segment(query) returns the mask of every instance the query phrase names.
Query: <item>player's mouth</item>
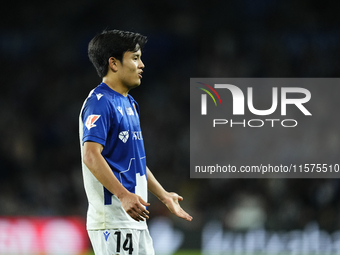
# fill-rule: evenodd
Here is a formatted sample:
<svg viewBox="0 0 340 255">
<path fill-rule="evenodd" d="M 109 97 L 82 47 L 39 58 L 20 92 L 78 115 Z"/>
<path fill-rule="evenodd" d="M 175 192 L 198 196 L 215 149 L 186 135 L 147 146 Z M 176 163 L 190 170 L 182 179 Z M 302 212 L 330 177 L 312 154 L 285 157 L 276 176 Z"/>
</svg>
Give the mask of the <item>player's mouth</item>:
<svg viewBox="0 0 340 255">
<path fill-rule="evenodd" d="M 141 80 L 142 78 L 142 74 L 141 76 L 142 72 L 141 71 L 138 75 Z"/>
</svg>

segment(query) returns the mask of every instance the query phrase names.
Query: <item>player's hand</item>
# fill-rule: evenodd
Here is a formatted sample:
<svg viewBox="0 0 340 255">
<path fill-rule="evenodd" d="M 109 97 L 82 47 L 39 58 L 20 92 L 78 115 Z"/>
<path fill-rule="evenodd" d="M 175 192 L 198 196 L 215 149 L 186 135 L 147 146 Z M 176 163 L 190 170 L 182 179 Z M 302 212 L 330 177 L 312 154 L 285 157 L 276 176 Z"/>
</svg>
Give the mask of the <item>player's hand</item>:
<svg viewBox="0 0 340 255">
<path fill-rule="evenodd" d="M 167 194 L 167 195 L 162 201 L 172 213 L 179 217 L 184 219 L 188 221 L 190 221 L 194 218 L 193 217 L 183 210 L 179 204 L 180 203 L 178 202 L 183 200 L 183 197 L 182 197 L 177 194 L 173 192 L 171 192 Z"/>
<path fill-rule="evenodd" d="M 149 219 L 149 215 L 148 217 L 149 212 L 150 211 L 146 210 L 144 206 L 149 206 L 150 204 L 146 202 L 139 196 L 135 194 L 129 192 L 124 195 L 120 197 L 119 198 L 125 211 L 135 220 L 139 222 L 140 221 L 144 221 L 145 219 Z"/>
</svg>

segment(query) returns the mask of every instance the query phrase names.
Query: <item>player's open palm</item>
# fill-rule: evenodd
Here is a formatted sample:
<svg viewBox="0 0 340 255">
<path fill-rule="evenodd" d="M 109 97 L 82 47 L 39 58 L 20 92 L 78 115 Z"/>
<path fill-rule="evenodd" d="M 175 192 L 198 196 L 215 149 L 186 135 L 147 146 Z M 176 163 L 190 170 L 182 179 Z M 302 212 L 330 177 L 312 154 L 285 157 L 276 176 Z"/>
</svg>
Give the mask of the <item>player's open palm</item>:
<svg viewBox="0 0 340 255">
<path fill-rule="evenodd" d="M 139 221 L 144 221 L 144 220 L 149 218 L 148 213 L 149 215 L 149 211 L 146 210 L 144 206 L 149 206 L 150 204 L 144 201 L 141 197 L 137 195 L 132 193 L 129 193 L 119 198 L 121 199 L 120 200 L 124 209 L 134 220 Z"/>
<path fill-rule="evenodd" d="M 177 216 L 186 220 L 190 221 L 192 220 L 192 216 L 191 216 L 186 212 L 183 210 L 179 204 L 180 203 L 178 202 L 183 200 L 183 197 L 179 196 L 178 194 L 173 192 L 169 192 L 167 197 L 163 200 L 163 202 L 171 212 Z"/>
</svg>

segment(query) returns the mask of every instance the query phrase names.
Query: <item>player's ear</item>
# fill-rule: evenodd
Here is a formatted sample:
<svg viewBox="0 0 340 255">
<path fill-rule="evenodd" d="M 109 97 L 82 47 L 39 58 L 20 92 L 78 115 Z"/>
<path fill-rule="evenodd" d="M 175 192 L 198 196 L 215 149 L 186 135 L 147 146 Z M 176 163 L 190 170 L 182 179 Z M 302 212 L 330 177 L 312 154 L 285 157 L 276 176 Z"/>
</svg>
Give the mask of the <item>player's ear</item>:
<svg viewBox="0 0 340 255">
<path fill-rule="evenodd" d="M 110 57 L 109 60 L 109 67 L 112 71 L 116 72 L 118 70 L 117 68 L 118 60 L 116 58 L 112 57 Z"/>
</svg>

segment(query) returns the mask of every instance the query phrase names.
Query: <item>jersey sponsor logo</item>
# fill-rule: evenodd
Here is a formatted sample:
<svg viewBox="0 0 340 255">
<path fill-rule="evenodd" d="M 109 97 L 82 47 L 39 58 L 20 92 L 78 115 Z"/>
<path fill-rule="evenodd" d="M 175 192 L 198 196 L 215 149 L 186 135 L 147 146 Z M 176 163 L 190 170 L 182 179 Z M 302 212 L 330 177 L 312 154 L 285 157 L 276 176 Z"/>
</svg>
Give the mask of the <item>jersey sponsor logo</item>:
<svg viewBox="0 0 340 255">
<path fill-rule="evenodd" d="M 129 137 L 129 132 L 127 131 L 124 131 L 120 132 L 118 137 L 119 137 L 120 140 L 124 143 L 126 143 Z"/>
<path fill-rule="evenodd" d="M 143 140 L 142 134 L 141 131 L 131 131 L 133 136 L 132 139 L 135 140 Z"/>
<path fill-rule="evenodd" d="M 126 111 L 127 115 L 134 115 L 134 113 L 131 107 L 126 107 Z"/>
<path fill-rule="evenodd" d="M 123 116 L 123 111 L 121 106 L 119 106 L 118 105 L 117 109 Z"/>
<path fill-rule="evenodd" d="M 86 121 L 85 125 L 87 128 L 89 130 L 94 127 L 96 127 L 96 125 L 94 123 L 98 120 L 101 115 L 89 115 Z"/>
<path fill-rule="evenodd" d="M 104 95 L 100 93 L 98 94 L 96 94 L 98 100 L 100 100 L 100 98 Z"/>
</svg>

